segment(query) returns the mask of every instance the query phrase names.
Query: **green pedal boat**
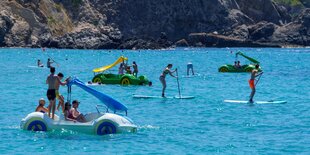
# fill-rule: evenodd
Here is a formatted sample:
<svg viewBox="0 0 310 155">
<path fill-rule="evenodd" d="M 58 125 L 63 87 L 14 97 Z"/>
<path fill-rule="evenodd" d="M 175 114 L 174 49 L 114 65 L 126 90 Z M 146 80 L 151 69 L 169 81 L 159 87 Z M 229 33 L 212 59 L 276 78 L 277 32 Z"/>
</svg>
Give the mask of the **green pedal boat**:
<svg viewBox="0 0 310 155">
<path fill-rule="evenodd" d="M 223 65 L 217 70 L 220 72 L 231 72 L 235 73 L 242 72 L 251 72 L 254 68 L 255 70 L 255 64 L 257 64 L 261 63 L 260 62 L 252 58 L 245 55 L 241 52 L 237 52 L 236 54 L 236 58 L 238 58 L 238 55 L 240 55 L 252 62 L 255 63 L 253 64 L 237 66 L 229 64 Z M 260 72 L 262 71 L 261 66 L 258 71 Z"/>
<path fill-rule="evenodd" d="M 92 71 L 96 74 L 95 75 L 92 80 L 93 83 L 104 84 L 112 84 L 131 85 L 150 85 L 151 83 L 147 78 L 146 76 L 142 75 L 137 77 L 132 74 L 126 74 L 128 73 L 123 74 L 119 74 L 105 73 L 104 72 L 115 66 L 128 60 L 128 58 L 123 56 L 121 56 L 112 64 L 98 68 L 97 68 Z"/>
</svg>

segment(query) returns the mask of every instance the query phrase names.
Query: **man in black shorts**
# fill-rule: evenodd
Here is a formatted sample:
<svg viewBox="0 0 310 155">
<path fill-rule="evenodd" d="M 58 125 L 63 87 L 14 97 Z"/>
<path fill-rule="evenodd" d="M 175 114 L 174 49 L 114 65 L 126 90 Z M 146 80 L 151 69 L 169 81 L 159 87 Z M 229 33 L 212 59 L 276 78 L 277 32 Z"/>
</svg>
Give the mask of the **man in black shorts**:
<svg viewBox="0 0 310 155">
<path fill-rule="evenodd" d="M 58 77 L 54 75 L 55 71 L 55 68 L 54 67 L 50 67 L 50 72 L 51 74 L 47 77 L 46 84 L 48 84 L 47 97 L 49 101 L 49 105 L 48 107 L 49 113 L 48 111 L 48 116 L 51 117 L 50 114 L 52 111 L 52 119 L 54 119 L 54 115 L 56 106 L 55 104 L 56 100 L 55 101 L 56 95 L 55 90 L 56 82 L 58 79 Z"/>
</svg>

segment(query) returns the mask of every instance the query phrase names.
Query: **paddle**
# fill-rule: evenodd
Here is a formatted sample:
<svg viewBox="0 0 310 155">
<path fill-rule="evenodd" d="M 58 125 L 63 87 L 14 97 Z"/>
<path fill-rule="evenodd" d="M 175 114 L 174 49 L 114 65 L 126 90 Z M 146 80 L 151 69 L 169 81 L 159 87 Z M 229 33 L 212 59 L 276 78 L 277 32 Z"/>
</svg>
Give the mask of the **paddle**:
<svg viewBox="0 0 310 155">
<path fill-rule="evenodd" d="M 178 90 L 179 96 L 181 99 L 181 95 L 180 88 L 179 81 L 177 67 L 176 69 L 176 74 L 177 78 Z"/>
<path fill-rule="evenodd" d="M 59 63 L 57 63 L 46 51 L 47 56 L 54 62 L 56 63 L 57 67 L 59 67 Z M 45 48 L 44 49 L 43 47 L 42 52 L 45 52 Z"/>
<path fill-rule="evenodd" d="M 256 81 L 255 86 L 256 86 L 260 79 L 263 73 L 263 71 L 259 76 L 258 80 Z"/>
<path fill-rule="evenodd" d="M 48 57 L 54 62 L 56 63 L 57 67 L 59 67 L 59 63 L 58 63 L 52 58 L 51 57 L 47 52 Z"/>
</svg>

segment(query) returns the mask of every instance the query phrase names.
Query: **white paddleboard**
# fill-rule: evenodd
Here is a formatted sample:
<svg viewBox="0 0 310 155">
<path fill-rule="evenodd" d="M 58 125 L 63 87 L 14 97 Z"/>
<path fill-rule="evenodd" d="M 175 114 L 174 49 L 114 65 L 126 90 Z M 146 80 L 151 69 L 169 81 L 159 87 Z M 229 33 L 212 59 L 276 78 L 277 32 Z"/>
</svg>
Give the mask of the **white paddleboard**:
<svg viewBox="0 0 310 155">
<path fill-rule="evenodd" d="M 28 67 L 32 68 L 45 69 L 49 69 L 45 67 L 33 66 L 29 66 Z"/>
<path fill-rule="evenodd" d="M 195 97 L 193 96 L 178 96 L 178 95 L 174 97 L 167 96 L 167 97 L 158 96 L 154 96 L 140 95 L 133 95 L 133 98 L 137 98 L 148 99 L 153 99 L 151 98 L 156 99 L 156 98 L 159 99 L 192 99 Z"/>
<path fill-rule="evenodd" d="M 287 103 L 287 101 L 276 101 L 270 100 L 272 101 L 255 101 L 252 103 L 248 102 L 250 101 L 238 100 L 224 100 L 224 102 L 229 103 L 233 103 L 248 104 L 280 104 Z"/>
<path fill-rule="evenodd" d="M 192 78 L 200 76 L 200 74 L 195 74 L 193 75 L 185 75 L 181 77 L 183 78 Z"/>
</svg>

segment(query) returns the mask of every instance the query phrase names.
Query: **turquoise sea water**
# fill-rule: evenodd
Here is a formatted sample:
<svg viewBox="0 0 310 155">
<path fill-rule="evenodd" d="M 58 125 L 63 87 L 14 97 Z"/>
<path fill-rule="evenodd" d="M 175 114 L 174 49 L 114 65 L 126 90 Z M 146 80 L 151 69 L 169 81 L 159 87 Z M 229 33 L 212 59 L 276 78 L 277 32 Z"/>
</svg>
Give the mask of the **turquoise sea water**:
<svg viewBox="0 0 310 155">
<path fill-rule="evenodd" d="M 138 51 L 70 50 L 47 49 L 47 52 L 43 52 L 39 49 L 0 49 L 0 86 L 1 90 L 0 101 L 0 154 L 55 154 L 73 153 L 92 154 L 310 154 L 310 77 L 310 49 L 275 49 L 265 48 L 261 49 L 237 48 L 230 49 L 206 48 L 201 49 L 142 50 Z M 92 87 L 113 97 L 127 106 L 129 110 L 128 115 L 138 126 L 138 133 L 101 136 L 83 134 L 78 132 L 65 130 L 48 132 L 34 132 L 24 131 L 19 128 L 20 120 L 35 109 L 39 98 L 44 97 L 46 100 L 46 87 L 45 80 L 50 70 L 32 67 L 36 65 L 36 60 L 40 59 L 45 63 L 49 56 L 56 60 L 59 64 L 56 68 L 56 72 L 62 72 L 67 76 L 76 76 L 81 80 L 87 82 L 93 77 L 92 69 L 112 63 L 121 55 L 128 56 L 130 64 L 135 60 L 139 67 L 139 73 L 147 76 L 153 83 L 153 87 L 143 86 L 126 86 L 112 85 L 92 86 Z M 230 99 L 247 100 L 251 91 L 248 85 L 249 74 L 219 73 L 217 70 L 219 66 L 235 61 L 235 56 L 229 52 L 239 50 L 260 61 L 264 72 L 257 86 L 255 100 L 287 100 L 286 104 L 247 105 L 243 104 L 224 103 L 223 99 Z M 156 95 L 161 95 L 161 85 L 158 79 L 161 72 L 168 63 L 173 63 L 173 68 L 178 67 L 182 94 L 196 96 L 191 100 L 165 99 L 133 99 L 131 94 Z M 95 106 L 100 101 L 78 88 L 73 86 L 72 98 L 81 101 L 80 110 L 84 113 L 96 111 Z M 167 96 L 174 96 L 178 94 L 176 78 L 167 77 Z M 186 63 L 191 61 L 198 76 L 190 78 L 184 78 L 186 71 Z M 66 87 L 61 87 L 61 93 L 66 96 Z M 240 58 L 242 64 L 249 63 L 244 58 Z"/>
</svg>

